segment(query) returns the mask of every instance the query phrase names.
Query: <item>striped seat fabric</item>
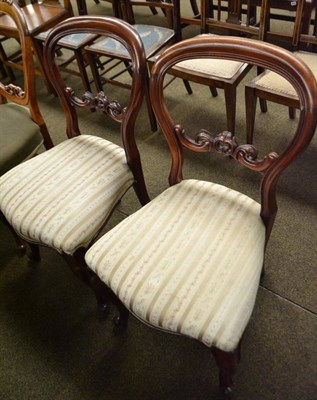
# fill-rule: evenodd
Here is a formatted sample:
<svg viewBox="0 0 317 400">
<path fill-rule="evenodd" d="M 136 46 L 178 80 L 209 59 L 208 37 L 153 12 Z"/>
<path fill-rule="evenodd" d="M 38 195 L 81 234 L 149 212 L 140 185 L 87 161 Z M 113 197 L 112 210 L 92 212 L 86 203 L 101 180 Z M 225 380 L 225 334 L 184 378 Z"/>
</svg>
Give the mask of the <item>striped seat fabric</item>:
<svg viewBox="0 0 317 400">
<path fill-rule="evenodd" d="M 120 147 L 101 138 L 87 135 L 82 135 L 65 141 L 46 152 L 35 157 L 12 169 L 0 178 L 0 207 L 7 220 L 21 236 L 30 241 L 47 245 L 67 254 L 73 254 L 78 248 L 87 246 L 106 220 L 115 205 L 134 181 L 133 175 L 127 165 L 124 150 Z"/>
<path fill-rule="evenodd" d="M 144 322 L 161 329 L 183 334 L 199 340 L 209 347 L 214 346 L 225 351 L 231 351 L 235 349 L 248 322 L 255 302 L 263 261 L 265 238 L 265 227 L 260 216 L 260 205 L 249 197 L 220 185 L 196 180 L 185 180 L 171 187 L 137 212 L 126 219 L 96 242 L 86 254 L 86 262 L 113 291 L 131 312 Z"/>
</svg>

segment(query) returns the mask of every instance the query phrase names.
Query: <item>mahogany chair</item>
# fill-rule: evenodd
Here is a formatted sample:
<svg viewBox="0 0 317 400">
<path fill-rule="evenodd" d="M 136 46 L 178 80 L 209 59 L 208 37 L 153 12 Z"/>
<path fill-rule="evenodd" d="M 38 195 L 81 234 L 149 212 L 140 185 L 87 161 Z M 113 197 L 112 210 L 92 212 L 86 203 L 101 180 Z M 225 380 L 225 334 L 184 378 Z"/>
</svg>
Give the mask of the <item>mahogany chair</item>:
<svg viewBox="0 0 317 400">
<path fill-rule="evenodd" d="M 48 130 L 37 103 L 34 69 L 32 53 L 32 42 L 27 29 L 25 18 L 19 7 L 14 4 L 10 5 L 5 2 L 0 2 L 0 13 L 7 16 L 16 27 L 19 37 L 23 70 L 23 88 L 16 86 L 11 83 L 5 83 L 0 80 L 0 112 L 1 118 L 0 141 L 1 145 L 0 158 L 0 177 L 8 171 L 22 162 L 36 155 L 43 143 L 47 150 L 53 146 Z M 25 250 L 24 243 L 18 236 L 14 235 L 21 250 Z M 5 73 L 3 78 L 8 77 Z"/>
<path fill-rule="evenodd" d="M 152 70 L 150 91 L 154 112 L 170 148 L 172 163 L 169 177 L 170 187 L 144 207 L 124 220 L 95 243 L 86 255 L 86 263 L 100 277 L 94 281 L 101 293 L 112 292 L 121 302 L 120 326 L 126 326 L 129 311 L 146 324 L 157 329 L 193 338 L 205 344 L 214 355 L 219 368 L 221 388 L 228 397 L 232 391 L 233 379 L 240 357 L 240 342 L 254 307 L 264 260 L 265 248 L 270 236 L 277 210 L 276 193 L 278 180 L 281 174 L 308 145 L 313 137 L 317 122 L 317 83 L 311 71 L 302 61 L 283 49 L 266 43 L 243 38 L 206 36 L 183 41 L 167 49 L 158 59 Z M 301 103 L 300 121 L 296 132 L 280 155 L 272 151 L 260 159 L 256 148 L 248 144 L 239 144 L 235 136 L 226 131 L 214 136 L 205 128 L 194 134 L 185 132 L 180 122 L 173 119 L 164 98 L 164 77 L 173 65 L 191 58 L 219 58 L 256 64 L 282 74 L 295 88 Z M 188 150 L 200 153 L 214 151 L 231 158 L 262 176 L 259 202 L 239 192 L 215 183 L 192 179 L 183 179 L 182 166 Z"/>
<path fill-rule="evenodd" d="M 253 138 L 255 123 L 257 97 L 260 101 L 260 107 L 262 112 L 267 112 L 267 101 L 284 105 L 289 108 L 289 117 L 295 119 L 295 109 L 300 109 L 300 102 L 297 94 L 291 84 L 280 75 L 272 71 L 265 70 L 249 83 L 245 86 L 246 106 L 247 143 L 253 144 Z M 293 34 L 292 39 L 293 47 L 298 49 L 302 41 L 301 37 L 304 8 L 304 4 L 305 0 L 299 0 L 297 4 L 297 10 L 296 17 L 293 28 Z M 294 55 L 304 61 L 312 71 L 317 80 L 317 54 L 301 50 L 296 50 Z M 317 43 L 317 37 L 312 35 L 307 35 L 306 30 L 304 35 L 306 44 L 313 43 Z"/>
<path fill-rule="evenodd" d="M 252 65 L 242 62 L 224 60 L 198 59 L 192 59 L 180 63 L 172 68 L 169 72 L 170 75 L 183 79 L 186 82 L 193 82 L 208 86 L 214 98 L 218 95 L 217 89 L 223 89 L 224 91 L 227 122 L 227 128 L 231 133 L 235 133 L 236 110 L 236 94 L 238 85 L 251 69 Z M 263 41 L 264 35 L 264 22 L 263 18 L 266 8 L 266 0 L 262 0 L 262 4 L 260 22 L 258 26 L 247 26 L 242 24 L 236 25 L 234 32 L 246 34 L 247 33 L 251 36 Z M 221 26 L 225 26 L 231 30 L 232 22 L 223 22 Z M 206 19 L 207 8 L 202 11 L 202 20 Z M 190 94 L 193 92 L 187 83 L 188 93 Z M 206 2 L 205 7 L 211 7 Z M 151 60 L 152 65 L 155 60 Z M 218 27 L 218 23 L 215 25 Z M 208 23 L 211 24 L 210 20 Z"/>
<path fill-rule="evenodd" d="M 45 67 L 60 100 L 66 120 L 66 132 L 68 139 L 49 150 L 15 167 L 0 178 L 0 208 L 5 217 L 17 234 L 31 245 L 35 256 L 39 259 L 38 244 L 50 247 L 61 254 L 75 274 L 84 282 L 90 286 L 91 273 L 84 262 L 84 254 L 106 223 L 117 204 L 132 185 L 142 205 L 149 201 L 144 181 L 140 159 L 134 136 L 135 122 L 144 97 L 144 88 L 143 83 L 147 73 L 147 66 L 141 39 L 130 25 L 120 20 L 108 17 L 87 16 L 71 18 L 57 25 L 49 34 L 44 49 Z M 65 83 L 56 64 L 55 55 L 59 40 L 68 35 L 86 32 L 108 36 L 120 41 L 128 49 L 133 68 L 131 93 L 127 106 L 111 100 L 103 92 L 95 96 L 87 92 L 81 97 L 77 97 L 72 88 Z M 123 148 L 100 137 L 80 133 L 76 108 L 100 111 L 120 123 Z M 98 296 L 98 304 L 103 309 L 103 298 Z"/>
<path fill-rule="evenodd" d="M 179 0 L 173 0 L 173 2 L 145 1 L 140 1 L 122 0 L 122 6 L 123 14 L 127 20 L 140 35 L 144 46 L 146 58 L 149 59 L 155 54 L 159 52 L 163 47 L 170 43 L 178 40 L 180 36 L 180 16 L 179 11 L 180 9 Z M 86 47 L 86 51 L 89 56 L 92 72 L 97 91 L 101 91 L 104 84 L 112 84 L 123 88 L 130 89 L 130 84 L 122 79 L 122 74 L 126 72 L 131 73 L 131 67 L 128 53 L 121 44 L 110 38 L 97 41 L 91 46 Z M 168 28 L 150 25 L 137 24 L 133 24 L 134 20 L 133 6 L 149 6 L 165 10 L 168 22 Z M 144 81 L 146 89 L 146 97 L 148 113 L 152 131 L 156 131 L 157 127 L 150 102 L 148 88 L 148 75 Z M 95 60 L 104 57 L 106 61 L 104 61 L 105 68 L 101 71 Z M 117 66 L 124 65 L 123 69 Z M 121 80 L 116 78 L 121 76 Z"/>
<path fill-rule="evenodd" d="M 40 2 L 33 0 L 28 5 L 25 0 L 22 0 L 18 3 L 25 18 L 26 23 L 32 43 L 32 47 L 35 55 L 38 61 L 38 69 L 36 70 L 36 74 L 42 77 L 49 91 L 51 91 L 51 87 L 43 66 L 42 45 L 36 40 L 36 36 L 42 32 L 44 32 L 56 25 L 60 21 L 64 20 L 73 15 L 72 7 L 70 0 L 64 0 L 64 5 L 62 6 L 57 0 L 51 1 L 46 0 Z M 0 16 L 0 34 L 7 38 L 18 38 L 19 34 L 16 28 L 7 15 Z M 16 63 L 15 60 L 5 60 L 1 59 L 2 63 L 9 66 L 10 68 L 23 69 L 19 60 Z M 3 0 L 8 2 L 11 0 Z"/>
</svg>

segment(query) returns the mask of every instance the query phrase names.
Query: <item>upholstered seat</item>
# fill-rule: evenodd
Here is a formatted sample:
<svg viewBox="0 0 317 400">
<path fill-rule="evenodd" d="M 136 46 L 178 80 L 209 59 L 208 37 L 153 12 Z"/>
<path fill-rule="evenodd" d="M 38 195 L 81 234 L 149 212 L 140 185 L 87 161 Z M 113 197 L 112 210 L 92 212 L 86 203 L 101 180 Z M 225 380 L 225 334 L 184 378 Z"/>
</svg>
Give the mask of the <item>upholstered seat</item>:
<svg viewBox="0 0 317 400">
<path fill-rule="evenodd" d="M 167 28 L 149 25 L 143 25 L 137 24 L 132 26 L 138 33 L 141 37 L 143 44 L 146 56 L 147 57 L 151 56 L 159 48 L 172 39 L 175 34 L 174 30 Z M 130 59 L 129 54 L 125 47 L 117 41 L 113 39 L 109 38 L 105 38 L 95 43 L 89 47 L 89 50 L 108 54 L 106 55 Z"/>
<path fill-rule="evenodd" d="M 104 139 L 92 136 L 83 135 L 65 141 L 52 149 L 16 167 L 0 178 L 0 203 L 2 211 L 8 221 L 16 231 L 28 241 L 42 243 L 66 254 L 73 254 L 78 248 L 87 246 L 95 234 L 103 225 L 113 208 L 125 192 L 134 182 L 133 175 L 127 165 L 124 150 L 120 147 Z"/>
<path fill-rule="evenodd" d="M 285 79 L 276 73 L 270 71 L 266 71 L 266 73 L 260 78 L 255 82 L 255 86 L 271 90 L 279 93 L 284 94 L 298 98 L 295 90 L 291 84 Z M 298 51 L 293 54 L 303 60 L 312 71 L 317 80 L 317 55 L 313 53 L 304 52 L 302 51 Z"/>
<path fill-rule="evenodd" d="M 0 141 L 1 145 L 0 158 L 0 176 L 23 161 L 35 155 L 43 143 L 43 137 L 38 125 L 31 118 L 28 108 L 12 103 L 1 104 L 0 127 Z M 14 124 L 19 129 L 12 129 L 12 120 Z"/>
<path fill-rule="evenodd" d="M 219 60 L 215 59 L 211 60 L 207 59 L 196 59 L 192 60 L 187 60 L 179 63 L 173 68 L 186 72 L 197 73 L 207 78 L 211 76 L 226 79 L 230 79 L 234 77 L 241 69 L 245 67 L 245 63 L 238 62 L 227 60 Z"/>
<path fill-rule="evenodd" d="M 92 270 L 94 287 L 99 296 L 105 295 L 117 305 L 119 314 L 115 321 L 117 327 L 126 327 L 130 311 L 147 325 L 169 332 L 197 339 L 211 349 L 218 365 L 220 386 L 227 398 L 232 398 L 233 378 L 240 360 L 240 343 L 254 306 L 264 259 L 264 253 L 277 213 L 276 188 L 279 176 L 297 155 L 306 148 L 313 136 L 317 121 L 317 83 L 308 67 L 300 60 L 281 48 L 263 42 L 239 38 L 208 36 L 182 41 L 164 51 L 153 66 L 151 71 L 150 92 L 153 109 L 169 147 L 172 161 L 169 176 L 170 187 L 149 203 L 108 232 L 87 251 L 85 258 L 87 264 Z M 166 76 L 175 65 L 186 60 L 218 57 L 255 65 L 273 70 L 292 82 L 298 90 L 301 114 L 297 130 L 279 153 L 271 152 L 258 156 L 259 150 L 255 146 L 239 143 L 239 138 L 226 131 L 215 134 L 204 128 L 194 110 L 188 109 L 187 121 L 197 122 L 196 128 L 187 129 L 177 114 L 176 120 L 172 117 L 164 92 Z M 190 150 L 199 154 L 212 152 L 230 157 L 255 172 L 262 173 L 259 203 L 242 193 L 215 183 L 196 180 L 184 180 L 183 164 Z M 219 163 L 219 172 L 224 171 L 224 163 Z M 234 168 L 234 178 L 240 168 Z"/>
<path fill-rule="evenodd" d="M 226 79 L 231 79 L 237 74 L 241 72 L 248 66 L 244 63 L 229 60 L 213 59 L 193 59 L 181 62 L 174 66 L 174 69 L 182 71 L 186 73 L 194 73 L 198 74 L 203 77 L 208 78 L 214 77 Z M 201 35 L 196 36 L 198 37 L 205 37 L 216 36 L 213 34 L 205 34 Z"/>
<path fill-rule="evenodd" d="M 230 60 L 213 58 L 215 59 L 206 59 L 198 57 L 198 58 L 182 61 L 173 66 L 169 71 L 169 74 L 182 79 L 189 94 L 192 94 L 192 90 L 189 82 L 193 82 L 209 86 L 211 93 L 214 98 L 218 95 L 217 89 L 223 89 L 224 93 L 227 118 L 227 131 L 234 133 L 235 131 L 236 109 L 236 96 L 237 86 L 250 70 L 253 66 L 246 63 Z M 208 33 L 195 36 L 198 38 L 208 38 L 217 37 L 218 35 Z M 151 67 L 158 57 L 154 57 L 149 60 Z"/>
<path fill-rule="evenodd" d="M 265 227 L 260 215 L 260 205 L 249 197 L 220 185 L 196 180 L 185 180 L 166 191 L 104 236 L 89 250 L 86 256 L 87 263 L 137 317 L 156 327 L 186 335 L 198 339 L 208 346 L 215 346 L 227 352 L 236 348 L 251 314 L 254 304 L 263 262 L 265 235 Z"/>
</svg>

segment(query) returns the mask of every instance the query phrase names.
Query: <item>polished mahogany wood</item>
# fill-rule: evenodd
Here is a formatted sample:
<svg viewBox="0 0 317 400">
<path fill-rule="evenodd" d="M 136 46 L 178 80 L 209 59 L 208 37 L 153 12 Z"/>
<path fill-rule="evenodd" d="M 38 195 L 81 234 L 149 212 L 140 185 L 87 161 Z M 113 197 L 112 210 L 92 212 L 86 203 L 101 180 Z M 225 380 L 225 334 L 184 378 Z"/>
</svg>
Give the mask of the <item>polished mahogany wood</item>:
<svg viewBox="0 0 317 400">
<path fill-rule="evenodd" d="M 172 163 L 169 177 L 170 185 L 174 185 L 183 180 L 183 166 L 185 154 L 185 149 L 197 152 L 213 152 L 230 157 L 246 167 L 262 175 L 260 190 L 261 217 L 266 228 L 266 243 L 269 239 L 277 211 L 276 189 L 279 177 L 295 158 L 307 148 L 314 134 L 317 123 L 317 83 L 310 69 L 302 62 L 287 51 L 279 47 L 259 41 L 236 37 L 204 36 L 181 42 L 164 51 L 153 66 L 150 84 L 150 93 L 154 111 L 158 122 L 166 139 L 171 153 Z M 260 158 L 257 150 L 252 144 L 239 144 L 237 137 L 230 132 L 222 132 L 216 135 L 212 134 L 208 129 L 202 129 L 192 134 L 185 131 L 180 122 L 172 117 L 164 97 L 164 78 L 173 66 L 179 62 L 194 58 L 219 58 L 245 62 L 280 73 L 285 78 L 291 82 L 297 92 L 301 107 L 299 122 L 295 133 L 289 140 L 280 154 L 271 152 Z M 220 386 L 226 397 L 230 397 L 233 389 L 233 379 L 240 357 L 240 350 L 239 346 L 232 352 L 226 352 L 216 348 L 212 348 L 219 370 Z"/>
</svg>

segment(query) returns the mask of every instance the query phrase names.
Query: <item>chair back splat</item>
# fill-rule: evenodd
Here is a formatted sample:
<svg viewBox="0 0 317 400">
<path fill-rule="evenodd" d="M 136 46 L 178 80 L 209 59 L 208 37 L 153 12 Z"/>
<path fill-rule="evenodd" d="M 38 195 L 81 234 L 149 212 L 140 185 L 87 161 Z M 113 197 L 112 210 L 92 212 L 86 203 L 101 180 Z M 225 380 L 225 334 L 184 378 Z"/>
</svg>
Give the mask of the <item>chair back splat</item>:
<svg viewBox="0 0 317 400">
<path fill-rule="evenodd" d="M 231 394 L 233 386 L 233 377 L 240 359 L 240 342 L 254 308 L 264 261 L 265 248 L 271 231 L 277 210 L 276 189 L 278 178 L 285 169 L 309 144 L 317 124 L 317 83 L 310 69 L 300 60 L 284 49 L 265 43 L 248 39 L 214 36 L 203 36 L 178 43 L 163 52 L 158 58 L 151 71 L 150 94 L 155 116 L 167 140 L 172 159 L 169 178 L 170 187 L 135 213 L 131 215 L 97 241 L 86 254 L 86 263 L 114 293 L 126 308 L 139 319 L 154 328 L 196 339 L 206 345 L 214 355 L 219 368 L 220 387 L 227 396 Z M 180 124 L 171 117 L 168 105 L 168 94 L 164 99 L 164 77 L 173 66 L 182 61 L 201 58 L 224 59 L 252 64 L 279 73 L 293 85 L 297 92 L 301 105 L 299 124 L 296 131 L 280 154 L 271 151 L 260 157 L 256 148 L 249 144 L 239 144 L 237 137 L 227 131 L 214 135 L 207 130 L 201 129 L 193 134 L 187 133 Z M 230 157 L 249 169 L 262 174 L 260 189 L 260 202 L 237 190 L 209 181 L 193 179 L 183 179 L 183 156 L 191 150 L 198 153 L 214 151 Z M 124 327 L 127 322 L 127 314 L 120 310 L 120 322 Z"/>
<path fill-rule="evenodd" d="M 142 41 L 139 36 L 131 26 L 123 21 L 109 17 L 85 16 L 85 18 L 79 17 L 75 17 L 58 26 L 52 30 L 47 39 L 44 50 L 44 55 L 45 67 L 49 74 L 53 85 L 60 99 L 65 114 L 67 125 L 67 135 L 70 138 L 80 135 L 77 115 L 75 107 L 101 111 L 107 114 L 114 120 L 121 122 L 121 130 L 122 138 L 128 163 L 134 174 L 136 181 L 140 183 L 144 186 L 144 194 L 142 202 L 146 203 L 148 198 L 143 180 L 143 175 L 140 162 L 140 157 L 136 144 L 134 134 L 135 122 L 143 100 L 145 89 L 143 83 L 147 77 L 146 62 Z M 126 107 L 122 107 L 118 101 L 110 101 L 104 93 L 100 92 L 94 97 L 89 91 L 83 95 L 81 99 L 76 96 L 74 90 L 65 84 L 62 78 L 58 67 L 55 61 L 55 52 L 59 41 L 62 37 L 76 33 L 92 33 L 98 35 L 103 35 L 117 40 L 126 47 L 132 60 L 133 70 L 133 81 L 129 101 Z"/>
</svg>

